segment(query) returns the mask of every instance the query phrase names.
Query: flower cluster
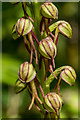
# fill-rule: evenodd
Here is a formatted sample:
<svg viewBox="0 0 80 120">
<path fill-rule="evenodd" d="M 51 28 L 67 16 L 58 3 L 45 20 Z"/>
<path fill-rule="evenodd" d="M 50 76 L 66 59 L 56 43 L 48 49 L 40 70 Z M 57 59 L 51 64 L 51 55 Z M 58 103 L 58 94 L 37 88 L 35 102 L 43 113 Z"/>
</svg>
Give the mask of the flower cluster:
<svg viewBox="0 0 80 120">
<path fill-rule="evenodd" d="M 51 19 L 58 19 L 58 10 L 56 6 L 51 2 L 46 2 L 41 5 L 41 9 L 40 11 L 41 17 L 40 26 L 40 30 L 41 34 L 39 36 L 43 37 L 41 38 L 43 39 L 38 40 L 34 33 L 34 28 L 35 30 L 34 24 L 33 26 L 34 21 L 28 14 L 26 11 L 27 4 L 22 2 L 22 7 L 24 12 L 24 16 L 18 19 L 18 20 L 14 26 L 13 27 L 12 31 L 12 35 L 14 39 L 18 39 L 20 36 L 23 39 L 25 46 L 30 54 L 31 54 L 30 61 L 26 61 L 22 64 L 20 65 L 18 73 L 19 78 L 17 79 L 16 84 L 16 93 L 18 93 L 22 91 L 26 88 L 27 88 L 32 98 L 31 105 L 30 103 L 29 109 L 29 111 L 34 103 L 36 107 L 41 113 L 43 113 L 45 117 L 45 119 L 48 114 L 52 115 L 50 117 L 56 118 L 60 119 L 60 117 L 59 113 L 62 107 L 63 102 L 62 95 L 60 95 L 60 89 L 61 81 L 63 80 L 71 86 L 74 85 L 76 79 L 76 75 L 75 71 L 72 67 L 68 66 L 63 66 L 59 68 L 55 69 L 55 60 L 54 60 L 57 54 L 57 46 L 59 35 L 60 33 L 69 38 L 71 38 L 72 34 L 72 29 L 69 23 L 63 20 L 58 21 L 52 24 L 49 23 L 53 20 Z M 58 79 L 58 81 L 53 90 L 53 93 L 50 89 L 50 86 L 51 82 L 55 79 Z M 33 38 L 35 39 L 38 47 L 38 50 L 36 49 L 35 44 L 33 40 Z M 43 77 L 41 81 L 41 71 L 45 71 L 42 73 L 44 77 Z M 49 77 L 47 75 L 48 70 L 51 73 Z M 34 65 L 33 63 L 35 59 L 36 63 Z M 53 31 L 55 31 L 55 34 L 53 34 Z M 33 53 L 34 51 L 35 53 L 35 54 Z M 33 58 L 34 55 L 34 60 Z M 54 71 L 53 69 L 54 67 Z M 58 78 L 59 76 L 59 80 Z"/>
</svg>

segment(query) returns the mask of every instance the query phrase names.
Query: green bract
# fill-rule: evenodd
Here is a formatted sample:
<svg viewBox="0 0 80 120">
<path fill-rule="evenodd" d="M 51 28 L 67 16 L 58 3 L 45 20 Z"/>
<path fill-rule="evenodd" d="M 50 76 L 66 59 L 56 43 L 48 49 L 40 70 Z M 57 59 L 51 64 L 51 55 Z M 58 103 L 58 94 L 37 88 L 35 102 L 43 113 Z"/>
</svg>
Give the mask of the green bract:
<svg viewBox="0 0 80 120">
<path fill-rule="evenodd" d="M 76 76 L 76 74 L 73 68 L 69 66 L 66 67 L 68 68 L 66 68 L 61 72 L 60 76 L 62 79 L 63 80 L 71 86 L 75 84 Z"/>
<path fill-rule="evenodd" d="M 33 81 L 36 76 L 36 72 L 32 64 L 28 63 L 29 62 L 25 62 L 22 64 L 21 65 L 19 69 L 18 76 L 19 74 L 19 78 L 22 82 L 26 83 L 25 82 L 27 83 L 32 81 L 32 79 Z"/>
<path fill-rule="evenodd" d="M 46 37 L 46 38 L 41 40 L 39 44 L 39 51 L 43 57 L 44 56 L 45 58 L 52 59 L 50 58 L 55 58 L 56 54 L 57 51 L 56 46 L 53 42 L 54 41 L 50 38 L 52 37 Z"/>
<path fill-rule="evenodd" d="M 22 91 L 26 88 L 26 84 L 25 84 L 20 80 L 18 79 L 16 82 L 16 93 L 18 93 Z"/>
<path fill-rule="evenodd" d="M 45 102 L 50 109 L 48 109 L 49 112 L 53 112 L 57 114 L 61 109 L 62 105 L 62 99 L 59 95 L 54 92 L 50 93 L 48 93 L 45 97 Z"/>
<path fill-rule="evenodd" d="M 46 3 L 42 4 L 41 9 L 41 13 L 43 17 L 50 18 L 58 19 L 58 11 L 56 7 L 53 3 L 49 2 L 44 2 Z"/>
</svg>

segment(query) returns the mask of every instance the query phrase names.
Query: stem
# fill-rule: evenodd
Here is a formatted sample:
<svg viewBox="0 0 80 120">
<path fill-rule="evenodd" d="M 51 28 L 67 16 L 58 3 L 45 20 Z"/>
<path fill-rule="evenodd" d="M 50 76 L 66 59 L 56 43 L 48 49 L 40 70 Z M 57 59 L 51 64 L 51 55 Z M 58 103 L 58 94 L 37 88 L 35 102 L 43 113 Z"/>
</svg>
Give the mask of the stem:
<svg viewBox="0 0 80 120">
<path fill-rule="evenodd" d="M 27 40 L 26 36 L 23 36 L 24 43 L 26 48 L 31 55 L 31 51 L 29 46 L 26 41 L 27 41 Z M 35 58 L 34 54 L 33 57 Z"/>
<path fill-rule="evenodd" d="M 55 37 L 54 42 L 56 46 L 57 44 L 59 35 L 59 31 L 58 26 L 55 31 Z"/>
<path fill-rule="evenodd" d="M 23 3 L 22 1 L 22 6 L 24 13 L 25 18 L 27 16 L 33 23 L 34 21 L 26 12 L 26 3 L 25 2 Z"/>
<path fill-rule="evenodd" d="M 36 78 L 37 85 L 38 85 L 43 97 L 44 100 L 44 92 L 42 88 L 42 87 L 37 79 Z"/>
<path fill-rule="evenodd" d="M 47 35 L 48 35 L 48 20 L 49 19 L 45 18 L 45 27 Z"/>
<path fill-rule="evenodd" d="M 40 27 L 41 37 L 43 34 L 45 29 L 45 25 L 44 18 L 43 16 L 40 23 Z"/>
<path fill-rule="evenodd" d="M 33 36 L 39 46 L 39 41 L 33 32 L 32 30 L 31 32 L 32 36 Z"/>
<path fill-rule="evenodd" d="M 61 80 L 62 80 L 60 76 L 57 84 L 57 88 L 56 88 L 58 95 L 60 90 Z"/>
<path fill-rule="evenodd" d="M 30 83 L 32 91 L 32 95 L 36 98 L 37 98 L 37 99 L 40 103 L 41 105 L 42 103 L 42 102 L 38 96 L 36 88 L 34 81 L 33 79 Z"/>
<path fill-rule="evenodd" d="M 32 63 L 33 53 L 33 48 L 31 48 L 31 54 L 30 63 Z"/>
<path fill-rule="evenodd" d="M 29 111 L 31 109 L 33 104 L 34 104 L 34 96 L 32 94 L 32 100 L 30 105 L 28 109 Z"/>
<path fill-rule="evenodd" d="M 55 43 L 56 46 L 58 42 L 59 33 L 58 33 Z"/>
<path fill-rule="evenodd" d="M 28 36 L 31 46 L 35 52 L 36 58 L 36 64 L 38 64 L 38 60 L 37 51 L 34 44 L 31 32 L 30 33 L 29 31 Z"/>
<path fill-rule="evenodd" d="M 57 80 L 57 78 L 53 71 L 52 65 L 49 65 L 49 71 Z"/>
</svg>

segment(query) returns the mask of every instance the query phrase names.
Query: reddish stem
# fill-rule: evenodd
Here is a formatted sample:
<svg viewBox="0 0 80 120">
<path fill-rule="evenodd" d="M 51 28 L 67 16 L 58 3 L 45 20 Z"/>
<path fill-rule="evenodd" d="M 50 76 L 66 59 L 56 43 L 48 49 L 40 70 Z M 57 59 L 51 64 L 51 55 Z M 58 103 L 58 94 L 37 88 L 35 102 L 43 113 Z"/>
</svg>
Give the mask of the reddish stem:
<svg viewBox="0 0 80 120">
<path fill-rule="evenodd" d="M 31 32 L 32 36 L 33 36 L 39 46 L 39 41 L 33 32 L 32 30 Z"/>
<path fill-rule="evenodd" d="M 58 42 L 59 33 L 58 33 L 55 43 L 56 46 Z"/>
<path fill-rule="evenodd" d="M 43 97 L 44 99 L 44 92 L 42 88 L 42 87 L 37 79 L 36 78 L 37 85 L 38 85 Z"/>
<path fill-rule="evenodd" d="M 23 2 L 22 1 L 22 6 L 24 13 L 24 15 L 28 17 L 33 23 L 34 21 L 26 12 Z"/>
<path fill-rule="evenodd" d="M 49 71 L 57 80 L 57 78 L 53 72 L 53 69 L 51 64 L 49 67 Z"/>
</svg>

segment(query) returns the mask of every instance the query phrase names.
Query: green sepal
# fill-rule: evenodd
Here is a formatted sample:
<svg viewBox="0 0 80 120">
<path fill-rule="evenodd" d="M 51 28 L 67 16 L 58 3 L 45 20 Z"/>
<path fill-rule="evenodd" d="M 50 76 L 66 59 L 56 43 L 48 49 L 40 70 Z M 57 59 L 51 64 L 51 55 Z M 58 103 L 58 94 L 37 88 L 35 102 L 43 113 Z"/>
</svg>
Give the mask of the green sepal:
<svg viewBox="0 0 80 120">
<path fill-rule="evenodd" d="M 15 28 L 15 24 L 12 29 L 12 38 L 15 40 L 19 38 L 21 36 L 16 32 Z"/>
<path fill-rule="evenodd" d="M 15 88 L 16 90 L 16 94 L 21 92 L 27 87 L 26 83 L 22 83 L 19 79 L 17 79 Z"/>
</svg>

